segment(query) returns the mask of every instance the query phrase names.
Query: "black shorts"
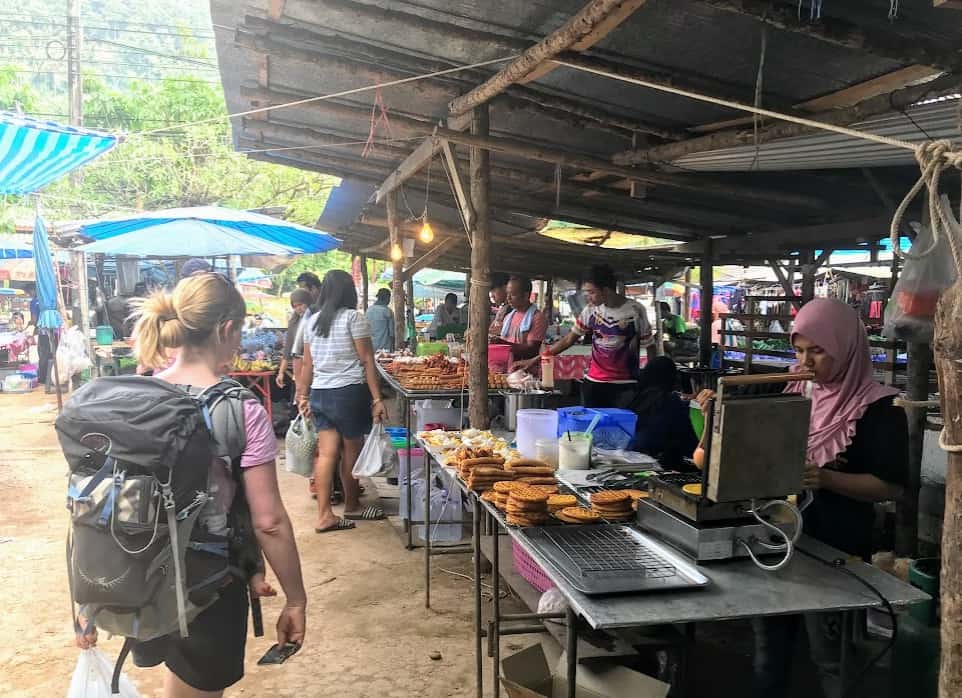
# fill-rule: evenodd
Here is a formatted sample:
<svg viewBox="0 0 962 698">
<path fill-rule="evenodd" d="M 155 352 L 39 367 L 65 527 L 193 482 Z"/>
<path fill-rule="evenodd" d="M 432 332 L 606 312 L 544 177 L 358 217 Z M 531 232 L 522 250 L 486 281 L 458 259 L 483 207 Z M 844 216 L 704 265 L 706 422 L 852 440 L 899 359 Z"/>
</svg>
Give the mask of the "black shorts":
<svg viewBox="0 0 962 698">
<path fill-rule="evenodd" d="M 324 389 L 312 389 L 310 395 L 310 406 L 317 430 L 336 430 L 341 437 L 347 439 L 360 439 L 370 432 L 372 427 L 372 399 L 367 383 L 359 383 L 338 388 Z"/>
<path fill-rule="evenodd" d="M 189 637 L 183 638 L 177 633 L 133 645 L 132 652 L 135 665 L 144 668 L 153 667 L 164 663 L 174 675 L 192 688 L 203 691 L 221 691 L 241 680 L 244 675 L 244 660 L 247 635 L 248 597 L 246 584 L 235 581 L 221 591 L 221 597 L 192 621 L 188 627 Z"/>
</svg>

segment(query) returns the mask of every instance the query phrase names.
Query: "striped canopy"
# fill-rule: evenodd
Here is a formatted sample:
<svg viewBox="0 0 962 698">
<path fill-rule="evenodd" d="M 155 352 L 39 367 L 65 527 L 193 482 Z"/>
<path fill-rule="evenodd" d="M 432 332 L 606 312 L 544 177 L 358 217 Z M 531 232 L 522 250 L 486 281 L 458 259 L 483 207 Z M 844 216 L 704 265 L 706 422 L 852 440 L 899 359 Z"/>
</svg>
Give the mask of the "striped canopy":
<svg viewBox="0 0 962 698">
<path fill-rule="evenodd" d="M 10 112 L 0 111 L 0 194 L 22 195 L 36 191 L 62 176 L 107 152 L 119 142 L 118 136 L 56 123 L 37 120 Z"/>
</svg>

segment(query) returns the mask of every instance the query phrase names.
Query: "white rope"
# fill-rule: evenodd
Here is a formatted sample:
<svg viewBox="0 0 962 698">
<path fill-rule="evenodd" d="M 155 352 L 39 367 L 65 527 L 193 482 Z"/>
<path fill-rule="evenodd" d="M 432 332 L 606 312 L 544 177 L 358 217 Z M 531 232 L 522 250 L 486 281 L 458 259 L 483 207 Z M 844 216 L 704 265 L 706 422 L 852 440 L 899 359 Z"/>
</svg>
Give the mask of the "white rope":
<svg viewBox="0 0 962 698">
<path fill-rule="evenodd" d="M 943 234 L 947 236 L 954 250 L 956 243 L 951 233 L 956 224 L 950 220 L 947 212 L 940 202 L 939 186 L 942 173 L 952 167 L 962 169 L 962 151 L 949 140 L 937 140 L 925 143 L 915 148 L 916 159 L 919 163 L 921 173 L 919 178 L 904 198 L 896 210 L 890 228 L 890 237 L 893 253 L 905 259 L 920 259 L 929 255 L 937 249 Z M 924 187 L 928 189 L 927 200 L 932 238 L 931 244 L 923 252 L 901 251 L 899 243 L 899 230 L 905 213 L 911 203 Z"/>
<path fill-rule="evenodd" d="M 615 74 L 605 70 L 567 62 L 561 59 L 550 59 L 554 64 L 629 83 L 635 84 L 652 89 L 730 108 L 818 129 L 830 131 L 851 137 L 871 141 L 890 146 L 915 151 L 917 146 L 911 142 L 856 130 L 842 126 L 817 121 L 794 115 L 786 114 L 726 99 L 705 95 L 678 87 L 652 82 L 639 78 Z"/>
<path fill-rule="evenodd" d="M 944 451 L 952 453 L 962 453 L 962 444 L 950 444 L 946 443 L 945 438 L 946 432 L 944 428 L 940 431 L 939 440 L 939 445 Z"/>
<path fill-rule="evenodd" d="M 245 111 L 152 130 L 138 133 L 133 135 L 149 135 L 154 133 L 165 132 L 187 128 L 192 126 L 281 109 L 348 96 L 423 80 L 513 60 L 517 56 L 511 55 L 503 57 L 476 63 L 408 77 L 319 96 L 302 99 L 286 103 L 253 109 Z"/>
</svg>

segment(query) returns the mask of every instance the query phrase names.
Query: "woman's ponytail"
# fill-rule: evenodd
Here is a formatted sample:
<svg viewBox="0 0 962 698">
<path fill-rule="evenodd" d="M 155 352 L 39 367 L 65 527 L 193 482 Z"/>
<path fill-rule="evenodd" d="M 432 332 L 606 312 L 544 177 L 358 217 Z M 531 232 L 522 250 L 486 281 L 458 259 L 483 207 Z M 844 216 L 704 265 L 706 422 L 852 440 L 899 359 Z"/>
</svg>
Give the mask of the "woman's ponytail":
<svg viewBox="0 0 962 698">
<path fill-rule="evenodd" d="M 167 363 L 167 350 L 183 346 L 186 338 L 186 329 L 182 322 L 178 319 L 172 296 L 163 292 L 157 292 L 139 302 L 139 308 L 135 313 L 138 318 L 133 333 L 135 340 L 135 353 L 140 363 L 150 368 L 161 368 Z"/>
</svg>

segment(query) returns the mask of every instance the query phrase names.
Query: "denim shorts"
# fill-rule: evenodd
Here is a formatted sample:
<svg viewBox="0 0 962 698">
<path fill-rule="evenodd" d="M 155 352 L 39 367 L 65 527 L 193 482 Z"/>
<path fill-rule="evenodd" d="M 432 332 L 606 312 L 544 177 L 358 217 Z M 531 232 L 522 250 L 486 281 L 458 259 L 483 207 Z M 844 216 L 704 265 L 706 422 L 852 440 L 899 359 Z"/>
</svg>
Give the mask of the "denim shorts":
<svg viewBox="0 0 962 698">
<path fill-rule="evenodd" d="M 358 439 L 369 433 L 372 427 L 372 398 L 367 384 L 362 383 L 328 389 L 312 389 L 310 395 L 310 407 L 318 430 L 336 430 L 343 439 Z"/>
</svg>

